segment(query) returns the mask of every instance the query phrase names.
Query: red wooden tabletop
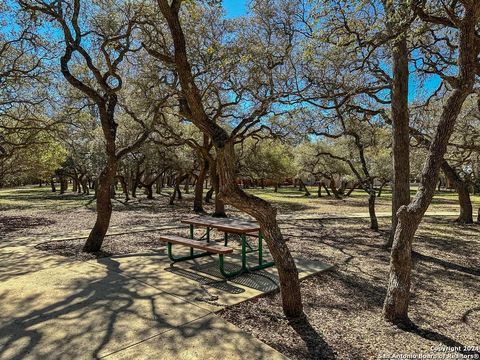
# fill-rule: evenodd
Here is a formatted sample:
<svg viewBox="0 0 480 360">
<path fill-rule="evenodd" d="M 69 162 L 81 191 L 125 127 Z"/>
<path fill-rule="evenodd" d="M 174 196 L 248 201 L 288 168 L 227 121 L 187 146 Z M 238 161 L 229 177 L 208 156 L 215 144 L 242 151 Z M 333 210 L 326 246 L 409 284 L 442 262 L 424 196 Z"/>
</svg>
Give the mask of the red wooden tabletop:
<svg viewBox="0 0 480 360">
<path fill-rule="evenodd" d="M 182 223 L 213 228 L 226 232 L 243 233 L 249 233 L 260 230 L 260 226 L 257 222 L 240 219 L 230 218 L 214 218 L 203 216 L 193 216 L 191 217 L 182 219 L 181 221 Z"/>
</svg>

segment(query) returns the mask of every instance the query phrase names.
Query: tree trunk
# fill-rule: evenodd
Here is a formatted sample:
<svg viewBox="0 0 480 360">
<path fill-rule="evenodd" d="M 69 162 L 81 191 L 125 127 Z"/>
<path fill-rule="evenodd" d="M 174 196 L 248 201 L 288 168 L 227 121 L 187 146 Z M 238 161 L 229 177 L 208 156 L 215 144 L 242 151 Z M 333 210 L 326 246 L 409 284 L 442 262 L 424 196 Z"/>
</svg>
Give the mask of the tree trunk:
<svg viewBox="0 0 480 360">
<path fill-rule="evenodd" d="M 373 230 L 378 231 L 379 228 L 375 210 L 375 205 L 376 195 L 374 190 L 372 190 L 371 192 L 370 190 L 368 202 L 369 209 L 370 223 L 371 221 L 370 228 Z"/>
<path fill-rule="evenodd" d="M 303 314 L 303 310 L 298 273 L 294 260 L 284 240 L 276 220 L 276 209 L 266 201 L 257 197 L 247 194 L 240 189 L 236 182 L 236 162 L 234 144 L 235 136 L 231 137 L 225 130 L 209 117 L 205 110 L 201 93 L 196 85 L 191 67 L 187 56 L 186 41 L 179 17 L 179 6 L 169 6 L 168 2 L 158 2 L 159 7 L 168 25 L 173 40 L 175 68 L 178 74 L 180 84 L 188 106 L 188 116 L 197 127 L 211 138 L 217 152 L 216 169 L 213 173 L 218 175 L 217 185 L 223 201 L 252 216 L 259 222 L 261 229 L 277 267 L 279 276 L 283 310 L 287 317 L 300 318 Z"/>
<path fill-rule="evenodd" d="M 64 177 L 60 177 L 60 194 L 64 194 L 68 189 L 68 184 L 67 180 Z"/>
<path fill-rule="evenodd" d="M 153 183 L 149 184 L 144 184 L 145 191 L 147 196 L 147 199 L 153 199 Z"/>
<path fill-rule="evenodd" d="M 220 193 L 217 189 L 215 192 L 215 210 L 213 214 L 211 215 L 214 217 L 219 217 L 223 218 L 227 217 L 225 209 L 225 204 L 223 200 L 221 198 Z"/>
<path fill-rule="evenodd" d="M 203 204 L 203 189 L 208 170 L 208 161 L 202 159 L 201 161 L 199 173 L 195 184 L 194 193 L 194 198 L 193 211 L 199 213 L 204 213 Z"/>
<path fill-rule="evenodd" d="M 211 215 L 214 217 L 227 217 L 225 210 L 225 205 L 220 195 L 220 180 L 219 175 L 217 172 L 217 159 L 210 164 L 211 180 L 215 194 L 215 210 L 213 214 Z"/>
<path fill-rule="evenodd" d="M 386 180 L 382 182 L 380 186 L 377 194 L 377 198 L 381 197 L 382 193 L 383 190 L 385 185 L 386 185 L 387 181 Z"/>
<path fill-rule="evenodd" d="M 129 195 L 128 186 L 124 176 L 117 176 L 117 178 L 121 184 L 122 190 L 125 196 L 125 201 L 127 201 L 128 202 L 130 200 Z"/>
<path fill-rule="evenodd" d="M 390 235 L 388 240 L 385 244 L 386 247 L 391 248 L 393 242 L 396 228 L 398 221 L 397 212 L 401 206 L 409 204 L 410 200 L 410 174 L 409 151 L 410 138 L 409 132 L 408 84 L 409 80 L 408 57 L 408 50 L 406 36 L 402 35 L 394 45 L 393 50 L 393 82 L 391 95 L 392 121 L 392 130 L 393 170 L 392 193 L 392 222 Z"/>
<path fill-rule="evenodd" d="M 184 191 L 187 194 L 191 193 L 190 192 L 190 176 L 187 176 L 185 180 Z"/>
<path fill-rule="evenodd" d="M 459 25 L 458 75 L 456 84 L 446 101 L 425 161 L 420 183 L 414 199 L 406 206 L 401 206 L 398 211 L 398 220 L 391 252 L 389 281 L 383 310 L 384 318 L 393 323 L 409 322 L 408 317 L 408 308 L 410 288 L 411 264 L 411 253 L 413 237 L 424 214 L 430 204 L 434 194 L 440 168 L 444 161 L 443 157 L 446 152 L 448 143 L 463 105 L 468 95 L 472 93 L 475 81 L 475 72 L 479 50 L 476 46 L 476 25 L 480 16 L 479 5 L 473 2 L 471 6 L 465 7 L 465 14 Z"/>
<path fill-rule="evenodd" d="M 219 177 L 220 190 L 224 201 L 254 217 L 259 223 L 264 236 L 276 265 L 279 276 L 283 310 L 287 317 L 300 317 L 303 313 L 303 307 L 302 303 L 297 269 L 293 258 L 286 244 L 282 235 L 276 219 L 277 211 L 272 205 L 260 198 L 247 194 L 240 189 L 236 183 L 234 170 L 235 168 L 235 156 L 233 142 L 229 140 L 222 149 L 217 149 L 217 170 Z"/>
<path fill-rule="evenodd" d="M 322 184 L 320 181 L 318 184 L 317 197 L 319 198 L 323 197 L 322 196 L 321 190 Z"/>
<path fill-rule="evenodd" d="M 464 181 L 461 178 L 457 173 L 447 162 L 448 161 L 443 161 L 441 168 L 445 175 L 449 180 L 455 187 L 458 193 L 459 198 L 460 212 L 459 216 L 455 221 L 462 223 L 469 224 L 473 223 L 473 210 L 469 192 L 468 184 Z"/>
<path fill-rule="evenodd" d="M 331 196 L 331 194 L 328 188 L 328 187 L 324 184 L 322 185 L 326 192 L 328 196 Z"/>
<path fill-rule="evenodd" d="M 348 197 L 350 196 L 352 192 L 356 189 L 358 185 L 357 183 L 353 183 L 352 186 L 345 196 Z"/>
<path fill-rule="evenodd" d="M 86 176 L 83 176 L 81 179 L 82 193 L 85 195 L 89 195 L 89 190 L 88 181 Z"/>
<path fill-rule="evenodd" d="M 308 197 L 312 195 L 311 194 L 305 184 L 302 179 L 299 179 L 299 182 L 301 187 L 305 192 L 304 196 Z"/>
<path fill-rule="evenodd" d="M 278 191 L 278 185 L 277 181 L 274 185 L 274 192 L 277 193 Z"/>
<path fill-rule="evenodd" d="M 409 324 L 408 311 L 411 281 L 411 261 L 412 241 L 421 218 L 418 213 L 407 214 L 407 206 L 402 206 L 398 212 L 398 223 L 396 227 L 394 239 L 392 246 L 390 258 L 390 271 L 386 297 L 384 302 L 383 313 L 386 320 L 396 324 Z"/>
<path fill-rule="evenodd" d="M 178 182 L 175 186 L 174 192 L 175 191 L 177 192 L 177 196 L 178 200 L 182 200 L 183 196 L 182 198 L 182 193 L 180 188 L 180 184 Z"/>
<path fill-rule="evenodd" d="M 131 189 L 131 193 L 133 198 L 136 198 L 136 192 L 138 187 L 140 183 L 140 178 L 144 171 L 141 171 L 137 168 L 135 175 L 132 182 Z"/>
<path fill-rule="evenodd" d="M 78 191 L 79 185 L 77 178 L 73 178 L 72 181 L 72 192 L 76 193 Z"/>
<path fill-rule="evenodd" d="M 214 191 L 214 187 L 212 186 L 207 192 L 206 196 L 205 197 L 205 203 L 211 203 L 211 200 L 213 196 Z"/>
<path fill-rule="evenodd" d="M 89 236 L 83 248 L 83 252 L 96 252 L 100 251 L 105 236 L 108 230 L 112 212 L 112 206 L 110 194 L 111 188 L 113 185 L 117 167 L 117 161 L 114 157 L 109 157 L 106 166 L 99 176 L 96 188 L 96 208 L 97 216 L 95 224 L 89 235 Z"/>
<path fill-rule="evenodd" d="M 173 192 L 170 198 L 169 205 L 174 205 L 174 201 L 176 197 L 179 200 L 183 199 L 182 198 L 180 187 L 181 182 L 188 176 L 186 173 L 185 175 L 181 175 L 176 177 L 174 181 L 174 187 Z"/>
<path fill-rule="evenodd" d="M 116 195 L 116 187 L 113 183 L 110 188 L 110 195 L 111 199 L 115 199 Z M 115 183 L 115 180 L 114 181 Z"/>
<path fill-rule="evenodd" d="M 50 181 L 51 188 L 52 192 L 56 192 L 56 189 L 54 180 L 53 177 Z"/>
<path fill-rule="evenodd" d="M 338 192 L 335 184 L 335 180 L 333 179 L 334 178 L 330 179 L 330 189 L 331 189 L 333 193 L 335 198 L 337 199 L 341 199 L 342 198 Z"/>
</svg>

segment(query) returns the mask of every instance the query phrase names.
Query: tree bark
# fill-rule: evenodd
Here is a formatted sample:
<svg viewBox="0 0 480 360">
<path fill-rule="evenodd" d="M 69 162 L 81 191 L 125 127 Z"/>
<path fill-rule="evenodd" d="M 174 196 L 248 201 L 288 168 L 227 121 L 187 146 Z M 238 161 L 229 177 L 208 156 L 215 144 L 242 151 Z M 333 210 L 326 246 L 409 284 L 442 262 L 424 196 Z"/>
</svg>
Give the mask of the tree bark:
<svg viewBox="0 0 480 360">
<path fill-rule="evenodd" d="M 378 191 L 377 196 L 377 198 L 381 197 L 385 184 L 386 186 L 387 181 L 385 179 L 381 184 Z"/>
<path fill-rule="evenodd" d="M 129 195 L 128 186 L 124 176 L 117 176 L 117 178 L 121 184 L 122 190 L 125 196 L 125 201 L 127 201 L 128 202 L 130 200 Z"/>
<path fill-rule="evenodd" d="M 203 204 L 203 190 L 204 184 L 208 171 L 208 161 L 202 159 L 201 162 L 198 176 L 195 184 L 194 193 L 194 198 L 193 211 L 197 213 L 204 213 Z"/>
<path fill-rule="evenodd" d="M 83 252 L 96 252 L 100 251 L 105 236 L 108 230 L 112 212 L 111 194 L 110 194 L 117 168 L 117 159 L 114 157 L 109 157 L 106 166 L 102 171 L 98 179 L 96 190 L 96 206 L 97 216 L 96 221 L 83 248 Z"/>
<path fill-rule="evenodd" d="M 323 184 L 323 188 L 324 188 L 328 196 L 331 196 L 331 194 L 328 188 L 325 184 Z"/>
<path fill-rule="evenodd" d="M 408 53 L 407 40 L 404 33 L 393 46 L 393 80 L 391 96 L 392 124 L 393 175 L 392 188 L 392 222 L 390 235 L 388 241 L 384 244 L 387 248 L 391 247 L 394 239 L 395 231 L 398 221 L 397 212 L 401 206 L 409 204 L 410 200 L 410 174 L 409 151 L 410 138 L 409 131 L 408 83 L 409 82 Z"/>
<path fill-rule="evenodd" d="M 411 278 L 411 253 L 413 237 L 433 197 L 441 165 L 444 161 L 443 157 L 446 152 L 448 143 L 463 105 L 468 95 L 472 93 L 475 81 L 475 71 L 478 64 L 478 57 L 480 49 L 476 46 L 476 25 L 480 17 L 480 4 L 473 3 L 468 6 L 464 4 L 465 12 L 463 19 L 459 22 L 459 32 L 458 75 L 454 86 L 445 104 L 425 161 L 420 183 L 414 199 L 407 205 L 401 206 L 398 211 L 398 220 L 391 252 L 389 281 L 383 311 L 384 318 L 388 321 L 396 324 L 405 323 L 409 324 L 408 312 Z"/>
<path fill-rule="evenodd" d="M 212 216 L 215 217 L 227 217 L 225 210 L 225 206 L 224 202 L 221 198 L 220 193 L 220 180 L 217 168 L 217 159 L 211 162 L 210 166 L 211 178 L 212 188 L 214 189 L 215 197 L 214 202 L 215 206 L 215 210 Z"/>
<path fill-rule="evenodd" d="M 348 197 L 350 196 L 352 192 L 356 189 L 358 185 L 357 183 L 353 183 L 352 186 L 345 196 Z"/>
<path fill-rule="evenodd" d="M 144 184 L 145 191 L 147 196 L 147 199 L 153 199 L 153 184 Z"/>
<path fill-rule="evenodd" d="M 89 191 L 88 180 L 86 176 L 84 174 L 81 179 L 82 193 L 85 195 L 89 195 Z"/>
<path fill-rule="evenodd" d="M 335 181 L 332 177 L 330 180 L 330 189 L 331 189 L 333 193 L 335 198 L 337 199 L 341 199 L 342 198 L 338 191 L 337 190 L 335 183 Z"/>
<path fill-rule="evenodd" d="M 205 198 L 205 203 L 211 203 L 211 200 L 213 196 L 214 191 L 214 187 L 212 186 L 207 192 Z"/>
<path fill-rule="evenodd" d="M 173 192 L 170 198 L 169 205 L 174 205 L 174 201 L 176 197 L 179 200 L 183 199 L 182 198 L 180 187 L 181 182 L 189 175 L 187 174 L 183 174 L 185 175 L 180 175 L 175 178 L 174 183 L 174 187 Z"/>
<path fill-rule="evenodd" d="M 454 186 L 457 191 L 459 198 L 460 212 L 459 216 L 455 221 L 462 223 L 469 224 L 473 223 L 473 211 L 468 185 L 447 162 L 448 161 L 443 161 L 441 168 L 445 175 Z"/>
<path fill-rule="evenodd" d="M 64 176 L 60 177 L 60 194 L 64 194 L 68 189 L 68 183 Z"/>
<path fill-rule="evenodd" d="M 368 203 L 369 207 L 370 224 L 370 228 L 373 230 L 378 231 L 379 229 L 377 217 L 376 218 L 375 205 L 376 195 L 374 190 L 369 193 Z"/>
<path fill-rule="evenodd" d="M 228 141 L 222 149 L 218 149 L 217 162 L 218 160 L 217 169 L 222 197 L 224 201 L 254 217 L 259 223 L 264 236 L 276 265 L 279 276 L 282 300 L 282 304 L 284 312 L 287 317 L 300 317 L 303 313 L 303 307 L 302 303 L 297 269 L 293 258 L 286 244 L 277 222 L 276 218 L 277 210 L 269 203 L 264 200 L 245 193 L 237 185 L 235 179 L 235 155 L 233 141 Z"/>
<path fill-rule="evenodd" d="M 300 185 L 301 189 L 305 191 L 305 192 L 304 196 L 308 197 L 312 195 L 311 194 L 305 184 L 301 178 L 298 180 Z"/>
</svg>

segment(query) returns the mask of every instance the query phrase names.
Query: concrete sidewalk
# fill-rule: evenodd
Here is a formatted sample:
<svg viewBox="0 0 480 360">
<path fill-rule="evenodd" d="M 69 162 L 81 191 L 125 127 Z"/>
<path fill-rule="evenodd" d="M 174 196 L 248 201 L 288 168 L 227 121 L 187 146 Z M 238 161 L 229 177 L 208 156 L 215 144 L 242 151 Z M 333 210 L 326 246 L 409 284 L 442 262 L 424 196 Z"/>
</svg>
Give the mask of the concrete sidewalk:
<svg viewBox="0 0 480 360">
<path fill-rule="evenodd" d="M 177 278 L 175 284 L 169 282 L 175 274 L 166 272 L 163 267 L 153 264 L 134 269 L 121 259 L 108 258 L 101 261 L 79 262 L 42 252 L 30 246 L 18 245 L 3 238 L 0 253 L 0 359 L 83 359 L 100 358 L 143 359 L 285 359 L 281 354 L 212 313 L 219 305 L 195 301 L 195 294 L 181 294 L 189 285 L 185 278 Z M 155 258 L 136 255 L 135 264 L 155 263 Z M 159 273 L 167 276 L 156 278 Z"/>
</svg>

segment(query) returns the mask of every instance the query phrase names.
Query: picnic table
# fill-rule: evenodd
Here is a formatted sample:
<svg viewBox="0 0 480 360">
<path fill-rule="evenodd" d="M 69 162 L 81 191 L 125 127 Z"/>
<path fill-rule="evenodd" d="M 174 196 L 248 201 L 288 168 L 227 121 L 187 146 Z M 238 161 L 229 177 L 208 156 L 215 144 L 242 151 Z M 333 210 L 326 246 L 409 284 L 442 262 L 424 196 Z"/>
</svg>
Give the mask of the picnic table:
<svg viewBox="0 0 480 360">
<path fill-rule="evenodd" d="M 181 222 L 190 226 L 190 237 L 188 238 L 172 235 L 163 235 L 159 238 L 167 243 L 167 250 L 169 258 L 174 262 L 184 261 L 214 254 L 219 254 L 219 268 L 220 272 L 224 277 L 229 278 L 245 272 L 258 270 L 273 266 L 274 262 L 264 260 L 263 255 L 264 250 L 263 237 L 258 223 L 251 221 L 241 219 L 229 218 L 214 218 L 203 216 L 195 216 L 182 219 Z M 225 269 L 225 255 L 233 253 L 233 248 L 228 246 L 229 236 L 233 234 L 239 236 L 241 245 L 241 268 L 232 272 Z M 174 244 L 190 247 L 190 255 L 178 257 L 174 256 L 173 249 Z M 223 244 L 211 239 L 210 234 L 212 229 L 219 231 L 224 233 L 223 240 Z M 247 254 L 258 252 L 258 263 L 254 266 L 249 266 L 247 262 Z M 205 228 L 205 233 L 199 238 L 195 240 L 195 228 Z M 251 246 L 247 241 L 247 237 L 256 239 L 258 243 L 256 247 Z M 194 249 L 204 250 L 195 254 Z"/>
</svg>

